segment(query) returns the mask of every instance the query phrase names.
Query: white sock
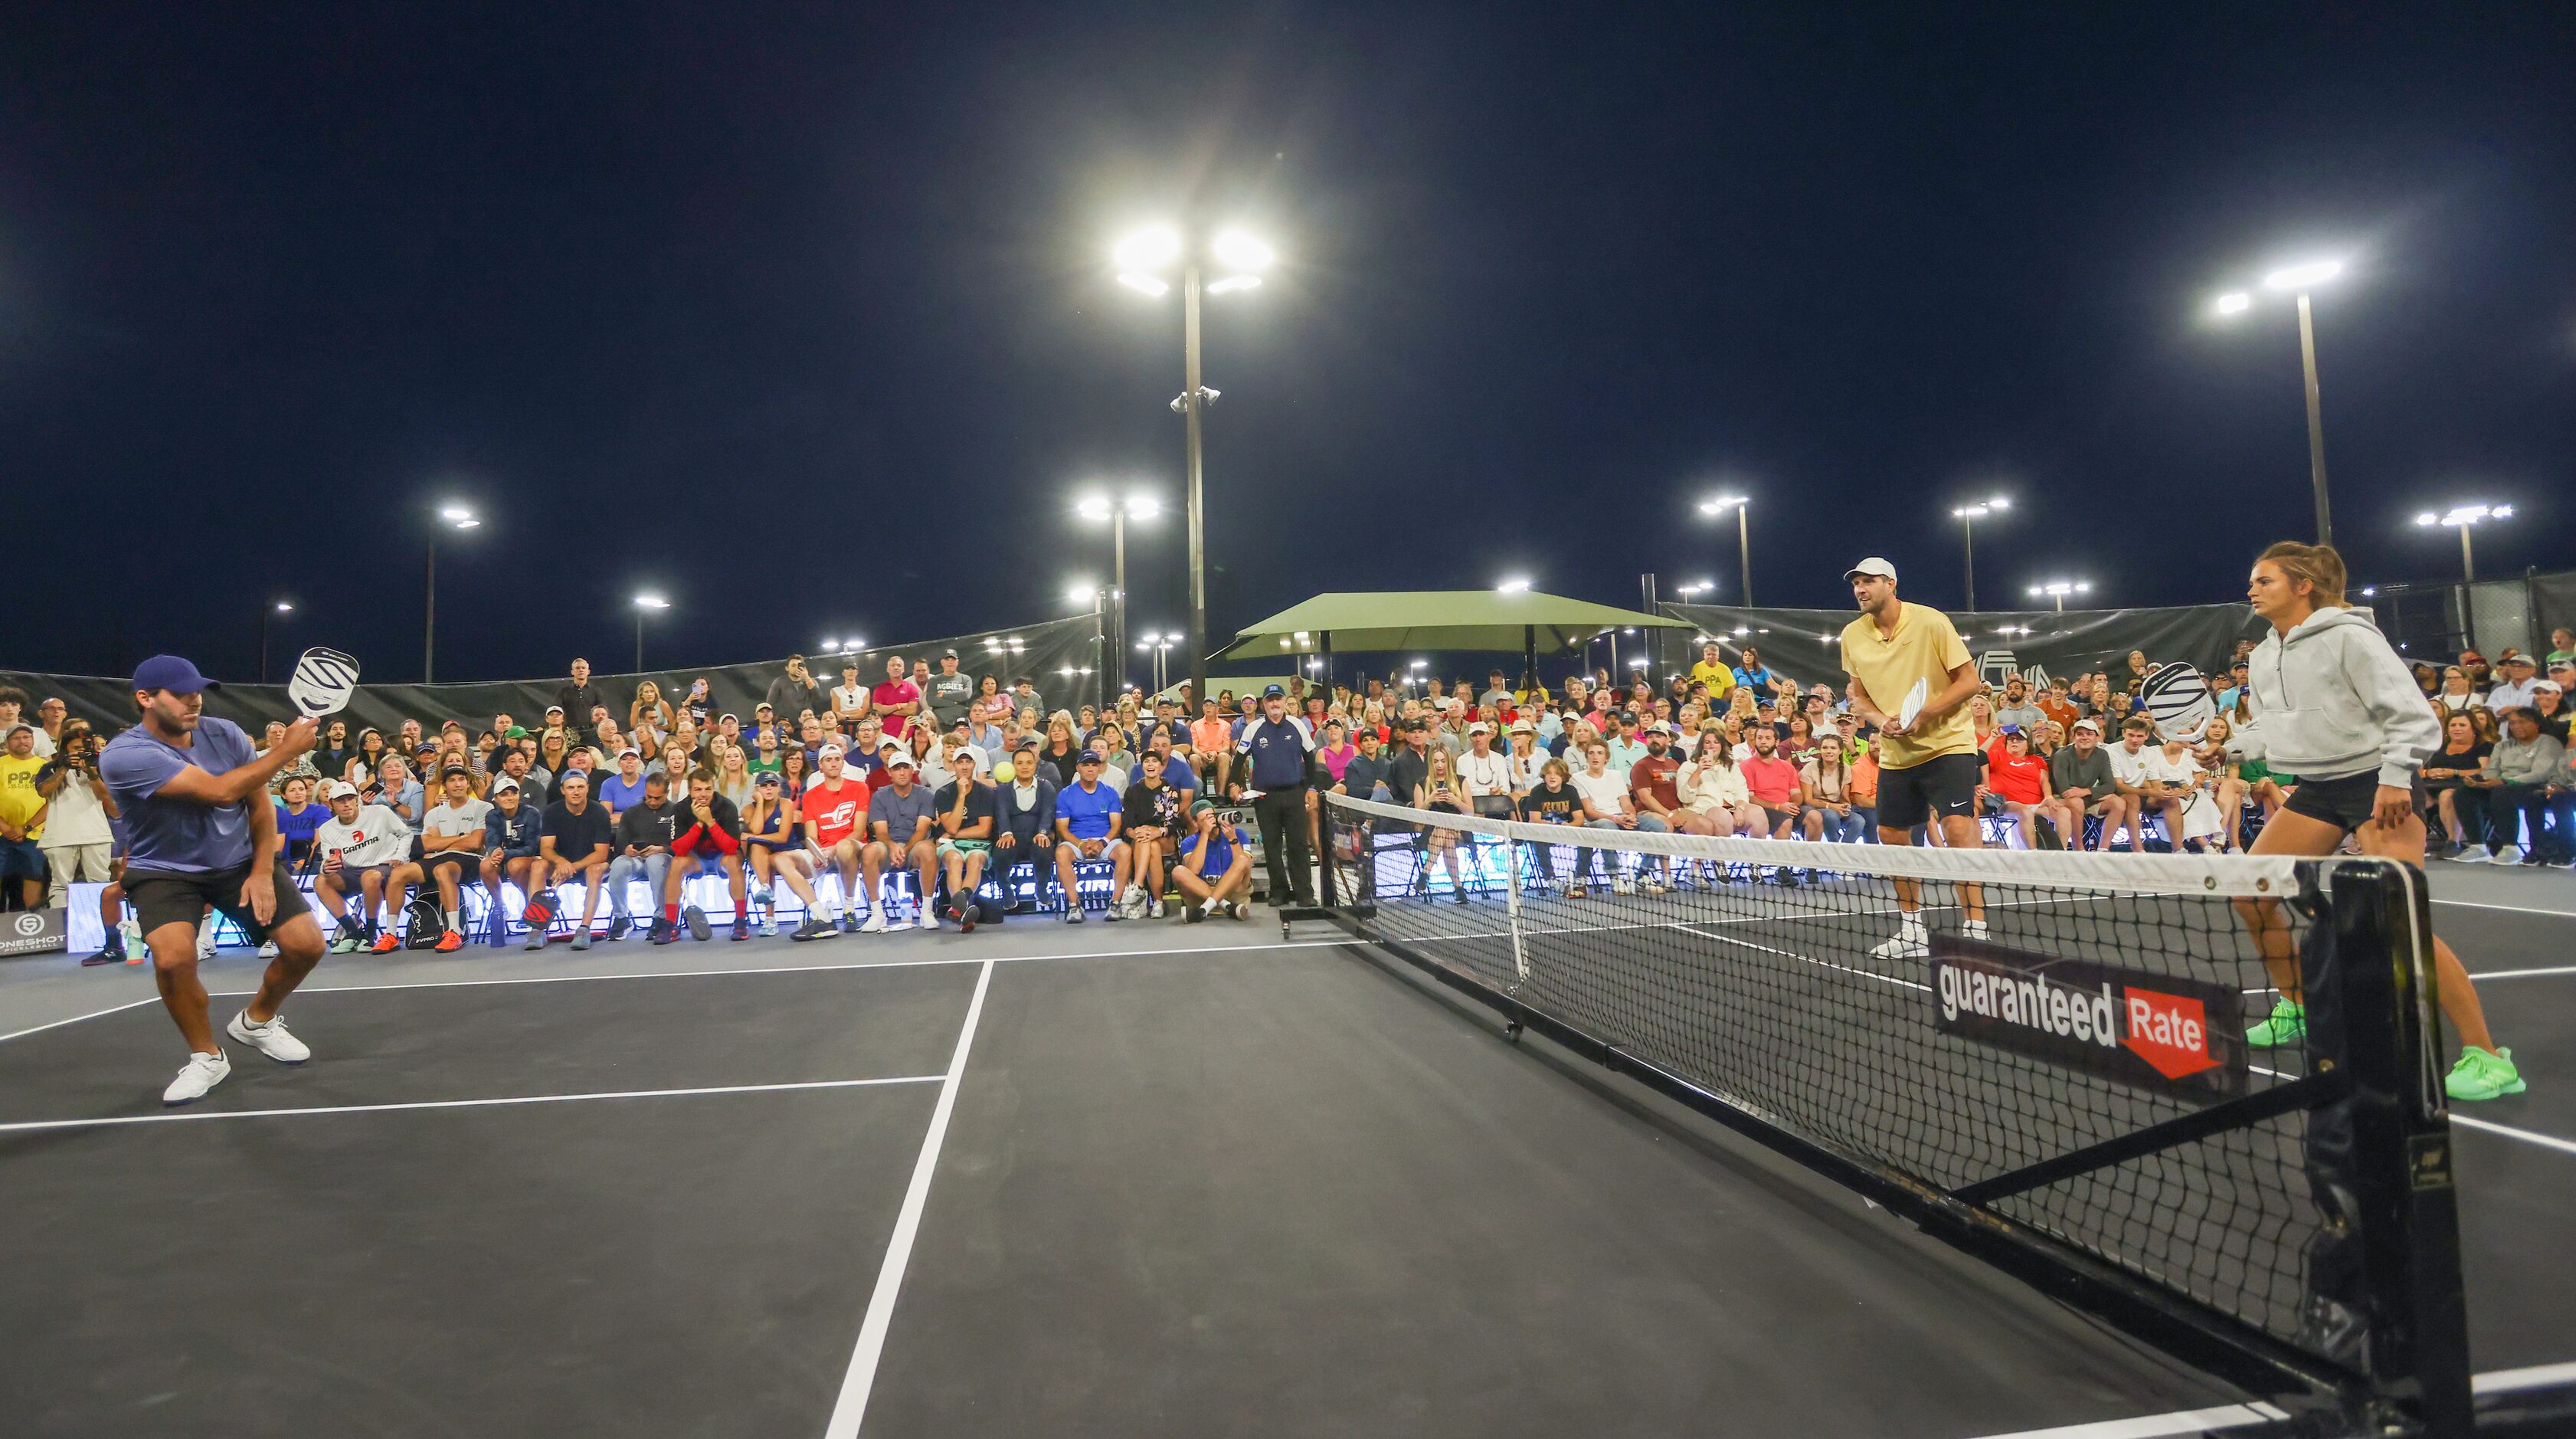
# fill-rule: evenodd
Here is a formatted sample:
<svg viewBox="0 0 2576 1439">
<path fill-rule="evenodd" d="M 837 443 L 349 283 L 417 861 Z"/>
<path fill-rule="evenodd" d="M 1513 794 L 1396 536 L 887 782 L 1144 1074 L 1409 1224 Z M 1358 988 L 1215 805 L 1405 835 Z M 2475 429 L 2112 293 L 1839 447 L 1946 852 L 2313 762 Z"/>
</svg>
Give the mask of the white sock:
<svg viewBox="0 0 2576 1439">
<path fill-rule="evenodd" d="M 460 912 L 455 909 L 449 909 L 444 912 L 445 925 L 448 930 L 455 931 L 460 928 Z"/>
</svg>

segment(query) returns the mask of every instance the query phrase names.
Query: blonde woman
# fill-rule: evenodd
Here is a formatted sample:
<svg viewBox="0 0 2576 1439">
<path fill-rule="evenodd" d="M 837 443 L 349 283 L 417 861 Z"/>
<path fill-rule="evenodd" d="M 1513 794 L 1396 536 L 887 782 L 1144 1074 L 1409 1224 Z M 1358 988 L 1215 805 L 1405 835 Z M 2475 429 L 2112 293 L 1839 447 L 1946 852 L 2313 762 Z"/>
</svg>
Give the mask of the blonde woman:
<svg viewBox="0 0 2576 1439">
<path fill-rule="evenodd" d="M 1438 813 L 1465 815 L 1468 805 L 1465 790 L 1457 774 L 1455 760 L 1444 747 L 1433 745 L 1427 751 L 1427 767 L 1423 779 L 1414 787 L 1413 807 Z M 1467 904 L 1458 851 L 1463 832 L 1435 824 L 1427 830 L 1427 853 L 1440 859 L 1451 878 L 1454 902 Z"/>
<path fill-rule="evenodd" d="M 1706 731 L 1700 735 L 1692 756 L 1676 773 L 1676 790 L 1683 809 L 1678 827 L 1683 833 L 1725 838 L 1740 832 L 1757 835 L 1763 830 L 1763 817 L 1758 807 L 1753 805 L 1731 744 L 1722 731 Z"/>
<path fill-rule="evenodd" d="M 751 802 L 756 796 L 755 778 L 748 769 L 747 757 L 739 746 L 724 742 L 721 736 L 716 736 L 717 746 L 712 752 L 717 778 L 716 783 L 717 792 L 736 805 L 738 810 L 747 813 Z"/>
<path fill-rule="evenodd" d="M 837 932 L 829 920 L 822 917 L 812 886 L 813 858 L 804 840 L 801 807 L 785 788 L 783 775 L 766 771 L 755 777 L 752 802 L 742 809 L 744 848 L 748 852 L 753 885 L 749 901 L 764 911 L 760 934 L 772 937 L 777 931 L 772 882 L 782 884 L 800 900 L 807 918 L 790 937 L 803 942 Z"/>
<path fill-rule="evenodd" d="M 664 700 L 657 684 L 649 679 L 639 681 L 629 708 L 628 725 L 632 731 L 659 734 L 668 732 L 674 728 L 674 707 Z"/>
<path fill-rule="evenodd" d="M 2223 852 L 2238 850 L 2242 808 L 2250 785 L 2241 777 L 2239 764 L 2227 755 L 2226 750 L 2234 734 L 2234 726 L 2225 715 L 2217 715 L 2209 719 L 2196 760 L 2211 777 L 2212 792 L 2223 827 L 2221 838 Z"/>
</svg>

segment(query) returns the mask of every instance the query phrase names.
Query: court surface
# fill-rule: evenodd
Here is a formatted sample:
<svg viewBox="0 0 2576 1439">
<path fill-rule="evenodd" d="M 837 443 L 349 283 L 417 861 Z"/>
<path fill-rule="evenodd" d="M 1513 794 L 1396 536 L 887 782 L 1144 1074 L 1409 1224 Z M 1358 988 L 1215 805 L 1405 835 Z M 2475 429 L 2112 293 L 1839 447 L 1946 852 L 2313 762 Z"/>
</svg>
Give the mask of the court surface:
<svg viewBox="0 0 2576 1439">
<path fill-rule="evenodd" d="M 2079 1425 L 2081 1435 L 2188 1433 L 2260 1421 L 2243 1396 L 2096 1326 L 1775 1159 L 1448 1000 L 1403 967 L 1321 925 L 1085 925 L 1017 921 L 975 933 L 646 948 L 631 939 L 584 954 L 334 957 L 288 1011 L 317 1058 L 294 1070 L 233 1048 L 235 1077 L 198 1107 L 163 1112 L 156 1097 L 181 1055 L 143 972 L 12 961 L 0 983 L 0 1206 L 12 1228 L 0 1394 L 8 1435 L 1784 1434 L 1986 1436 Z M 2494 1388 L 2576 1378 L 2576 1310 L 2561 1280 L 2576 1258 L 2576 981 L 2561 915 L 2444 904 L 2436 921 L 2466 957 L 2537 1092 L 2463 1112 L 2458 1152 L 2475 1362 Z M 209 984 L 245 992 L 257 961 L 227 953 Z"/>
</svg>

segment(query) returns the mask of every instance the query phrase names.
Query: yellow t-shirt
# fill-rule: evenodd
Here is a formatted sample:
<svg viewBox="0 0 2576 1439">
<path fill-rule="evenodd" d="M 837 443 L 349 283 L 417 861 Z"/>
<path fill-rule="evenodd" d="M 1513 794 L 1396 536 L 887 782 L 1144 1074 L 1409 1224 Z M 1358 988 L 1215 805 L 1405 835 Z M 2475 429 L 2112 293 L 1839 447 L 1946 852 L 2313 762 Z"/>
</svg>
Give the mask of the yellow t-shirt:
<svg viewBox="0 0 2576 1439">
<path fill-rule="evenodd" d="M 1712 701 L 1723 701 L 1735 686 L 1736 681 L 1731 668 L 1721 663 L 1713 664 L 1704 660 L 1694 664 L 1689 676 L 1692 681 L 1707 683 Z"/>
<path fill-rule="evenodd" d="M 14 826 L 24 826 L 46 802 L 36 788 L 36 775 L 47 761 L 31 755 L 21 758 L 0 751 L 0 819 Z M 41 827 L 27 836 L 30 840 L 41 838 Z"/>
<path fill-rule="evenodd" d="M 1949 671 L 1971 662 L 1970 654 L 1948 617 L 1934 608 L 1902 601 L 1894 633 L 1882 639 L 1875 619 L 1864 613 L 1847 625 L 1838 644 L 1845 670 L 1860 681 L 1875 706 L 1893 719 L 1908 693 L 1919 680 L 1927 684 L 1927 702 L 1947 688 Z M 1888 769 L 1908 768 L 1940 755 L 1977 753 L 1973 718 L 1964 703 L 1925 731 L 1905 736 L 1879 735 L 1879 764 Z"/>
</svg>

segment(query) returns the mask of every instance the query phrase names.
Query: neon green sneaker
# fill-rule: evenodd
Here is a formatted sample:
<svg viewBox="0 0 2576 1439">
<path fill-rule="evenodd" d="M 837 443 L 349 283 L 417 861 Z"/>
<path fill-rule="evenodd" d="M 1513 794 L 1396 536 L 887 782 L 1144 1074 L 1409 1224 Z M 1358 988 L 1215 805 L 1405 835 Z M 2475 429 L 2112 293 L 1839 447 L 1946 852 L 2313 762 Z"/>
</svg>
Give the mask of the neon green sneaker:
<svg viewBox="0 0 2576 1439">
<path fill-rule="evenodd" d="M 2278 1000 L 2268 1019 L 2252 1027 L 2246 1035 L 2247 1044 L 2257 1048 L 2271 1048 L 2293 1043 L 2304 1037 L 2306 1028 L 2303 1005 L 2283 998 Z"/>
<path fill-rule="evenodd" d="M 2527 1086 L 2512 1062 L 2510 1048 L 2500 1048 L 2493 1053 L 2475 1048 L 2464 1048 L 2459 1060 L 2446 1078 L 2445 1089 L 2450 1098 L 2461 1101 L 2481 1101 L 2523 1092 Z"/>
</svg>

